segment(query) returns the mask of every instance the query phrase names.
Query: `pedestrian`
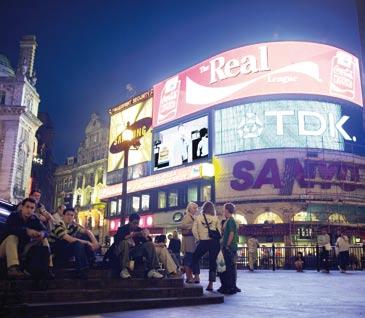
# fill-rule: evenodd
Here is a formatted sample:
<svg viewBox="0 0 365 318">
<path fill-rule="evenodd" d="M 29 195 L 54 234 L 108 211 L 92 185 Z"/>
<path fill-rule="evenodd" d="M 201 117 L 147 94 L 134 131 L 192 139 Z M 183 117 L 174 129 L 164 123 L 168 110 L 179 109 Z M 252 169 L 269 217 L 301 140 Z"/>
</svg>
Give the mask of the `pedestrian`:
<svg viewBox="0 0 365 318">
<path fill-rule="evenodd" d="M 322 228 L 321 235 L 317 235 L 317 240 L 319 248 L 320 268 L 324 273 L 328 273 L 330 272 L 329 253 L 331 250 L 330 236 L 327 232 L 326 228 Z"/>
<path fill-rule="evenodd" d="M 303 272 L 304 262 L 303 254 L 302 252 L 298 252 L 296 257 L 295 260 L 295 267 L 297 272 Z"/>
<path fill-rule="evenodd" d="M 193 255 L 192 268 L 197 265 L 202 257 L 208 252 L 209 256 L 209 282 L 206 291 L 213 291 L 213 284 L 216 280 L 217 261 L 216 263 L 218 254 L 220 250 L 220 240 L 221 234 L 220 223 L 216 215 L 216 211 L 213 203 L 207 200 L 202 207 L 202 213 L 195 218 L 193 225 L 192 231 L 195 238 L 198 242 L 197 247 Z"/>
<path fill-rule="evenodd" d="M 175 230 L 174 232 L 173 230 L 173 235 L 170 241 L 168 246 L 168 250 L 173 254 L 179 266 L 181 265 L 181 259 L 180 255 L 181 251 L 181 242 L 178 236 L 178 232 Z"/>
<path fill-rule="evenodd" d="M 248 253 L 249 267 L 249 271 L 253 272 L 257 261 L 257 256 L 259 244 L 258 240 L 256 239 L 254 235 L 251 235 L 248 240 L 247 242 L 248 248 Z"/>
<path fill-rule="evenodd" d="M 338 267 L 341 273 L 346 273 L 347 268 L 349 263 L 349 253 L 350 247 L 349 238 L 343 233 L 341 233 L 336 242 L 336 254 L 338 254 Z"/>
<path fill-rule="evenodd" d="M 186 275 L 186 283 L 200 283 L 200 279 L 199 275 L 200 273 L 199 262 L 192 266 L 193 254 L 197 248 L 196 240 L 193 234 L 192 229 L 195 218 L 195 216 L 198 212 L 198 205 L 193 202 L 189 202 L 187 206 L 185 214 L 182 221 L 181 227 L 182 239 L 182 243 L 183 261 L 184 268 Z"/>
<path fill-rule="evenodd" d="M 226 269 L 226 271 L 220 274 L 221 282 L 222 286 L 217 291 L 223 294 L 234 294 L 241 291 L 236 285 L 237 279 L 237 275 L 236 264 L 237 260 L 238 240 L 237 224 L 232 214 L 235 212 L 235 206 L 231 203 L 226 203 L 224 206 L 224 215 L 226 219 L 223 226 L 222 253 L 223 253 Z"/>
</svg>

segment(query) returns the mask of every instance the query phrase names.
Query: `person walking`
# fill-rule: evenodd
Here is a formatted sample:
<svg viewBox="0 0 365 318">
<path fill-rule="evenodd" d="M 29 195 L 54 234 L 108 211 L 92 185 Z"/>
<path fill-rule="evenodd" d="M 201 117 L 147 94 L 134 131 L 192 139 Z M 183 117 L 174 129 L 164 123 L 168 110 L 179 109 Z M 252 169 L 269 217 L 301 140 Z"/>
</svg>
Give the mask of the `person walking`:
<svg viewBox="0 0 365 318">
<path fill-rule="evenodd" d="M 341 233 L 336 242 L 336 251 L 338 254 L 338 267 L 341 273 L 346 273 L 347 267 L 349 263 L 349 253 L 350 247 L 349 238 L 343 233 Z"/>
<path fill-rule="evenodd" d="M 213 203 L 207 200 L 202 207 L 202 213 L 195 218 L 192 229 L 193 234 L 198 243 L 197 247 L 193 255 L 192 268 L 194 268 L 199 262 L 202 257 L 208 252 L 209 254 L 209 282 L 206 291 L 213 291 L 213 284 L 216 280 L 217 261 L 216 263 L 218 254 L 220 250 L 220 242 L 219 242 L 221 235 L 220 223 L 216 215 L 216 211 Z"/>
<path fill-rule="evenodd" d="M 223 226 L 223 230 L 222 251 L 224 258 L 226 269 L 226 271 L 220 274 L 221 282 L 222 286 L 217 291 L 223 294 L 234 294 L 241 291 L 236 284 L 237 279 L 237 275 L 236 264 L 237 260 L 238 238 L 237 225 L 233 215 L 235 211 L 235 206 L 231 203 L 226 203 L 224 206 L 224 215 L 226 219 Z"/>
<path fill-rule="evenodd" d="M 186 275 L 186 283 L 200 283 L 200 278 L 199 276 L 200 272 L 199 263 L 195 263 L 194 267 L 192 266 L 193 254 L 197 248 L 196 240 L 193 234 L 192 229 L 195 217 L 198 211 L 198 205 L 193 202 L 189 202 L 187 206 L 185 214 L 183 218 L 182 223 L 180 227 L 182 235 L 182 243 L 181 247 L 183 254 L 183 262 L 184 268 Z"/>
<path fill-rule="evenodd" d="M 248 248 L 248 253 L 249 267 L 249 271 L 253 272 L 254 271 L 254 267 L 257 261 L 257 252 L 259 245 L 259 243 L 255 236 L 251 235 L 247 242 Z"/>
</svg>

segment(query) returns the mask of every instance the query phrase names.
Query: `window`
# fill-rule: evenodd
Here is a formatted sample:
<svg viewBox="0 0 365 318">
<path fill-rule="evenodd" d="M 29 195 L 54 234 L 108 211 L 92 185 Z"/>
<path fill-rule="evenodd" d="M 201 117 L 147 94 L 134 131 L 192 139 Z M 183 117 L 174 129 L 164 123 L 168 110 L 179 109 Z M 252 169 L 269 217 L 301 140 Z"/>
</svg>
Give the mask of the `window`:
<svg viewBox="0 0 365 318">
<path fill-rule="evenodd" d="M 133 196 L 132 199 L 132 208 L 133 212 L 138 212 L 140 208 L 140 197 L 138 196 Z"/>
<path fill-rule="evenodd" d="M 144 194 L 141 196 L 142 200 L 142 210 L 144 211 L 149 210 L 150 200 L 150 195 L 146 194 Z"/>
<path fill-rule="evenodd" d="M 81 175 L 77 177 L 77 188 L 82 188 L 83 180 L 83 176 Z"/>
<path fill-rule="evenodd" d="M 97 181 L 98 184 L 102 184 L 103 182 L 103 170 L 99 170 L 98 172 Z"/>
<path fill-rule="evenodd" d="M 200 200 L 200 201 L 204 202 L 202 201 L 210 201 L 211 199 L 211 185 L 205 185 L 201 187 Z"/>
<path fill-rule="evenodd" d="M 0 91 L 0 104 L 5 104 L 5 102 L 6 92 L 4 91 Z"/>
<path fill-rule="evenodd" d="M 188 188 L 188 192 L 187 194 L 188 198 L 188 202 L 197 201 L 198 201 L 198 189 L 196 185 L 192 185 L 194 186 L 189 186 Z"/>
<path fill-rule="evenodd" d="M 111 216 L 116 215 L 117 209 L 117 201 L 111 201 L 110 204 L 110 214 Z"/>
<path fill-rule="evenodd" d="M 122 209 L 122 199 L 118 199 L 118 213 L 121 213 Z"/>
<path fill-rule="evenodd" d="M 77 205 L 81 205 L 81 195 L 77 195 L 76 204 Z"/>
<path fill-rule="evenodd" d="M 159 191 L 158 194 L 158 209 L 162 209 L 166 208 L 166 193 L 163 191 Z"/>
<path fill-rule="evenodd" d="M 178 192 L 177 190 L 173 190 L 169 192 L 169 207 L 177 207 L 178 205 Z"/>
</svg>

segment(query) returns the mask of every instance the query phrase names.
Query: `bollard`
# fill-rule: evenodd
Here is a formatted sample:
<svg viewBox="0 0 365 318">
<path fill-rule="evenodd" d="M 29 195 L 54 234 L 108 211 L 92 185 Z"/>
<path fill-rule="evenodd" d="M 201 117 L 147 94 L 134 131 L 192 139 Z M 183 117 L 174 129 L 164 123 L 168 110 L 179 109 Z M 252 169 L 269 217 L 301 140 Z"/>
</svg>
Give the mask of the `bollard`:
<svg viewBox="0 0 365 318">
<path fill-rule="evenodd" d="M 275 271 L 276 267 L 276 261 L 275 250 L 275 246 L 273 242 L 272 247 L 272 259 L 273 257 L 272 262 L 273 265 L 272 270 Z"/>
</svg>

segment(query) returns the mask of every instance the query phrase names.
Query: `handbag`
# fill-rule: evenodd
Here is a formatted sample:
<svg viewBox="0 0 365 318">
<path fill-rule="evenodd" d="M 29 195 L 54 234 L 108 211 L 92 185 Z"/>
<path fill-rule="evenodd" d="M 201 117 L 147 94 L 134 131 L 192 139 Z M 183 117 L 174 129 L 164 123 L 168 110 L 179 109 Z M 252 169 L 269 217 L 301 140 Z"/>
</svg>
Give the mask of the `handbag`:
<svg viewBox="0 0 365 318">
<path fill-rule="evenodd" d="M 213 239 L 214 240 L 219 240 L 221 239 L 221 235 L 219 231 L 217 230 L 211 230 L 207 221 L 205 214 L 203 212 L 203 216 L 208 229 L 208 234 L 209 238 Z"/>
</svg>

